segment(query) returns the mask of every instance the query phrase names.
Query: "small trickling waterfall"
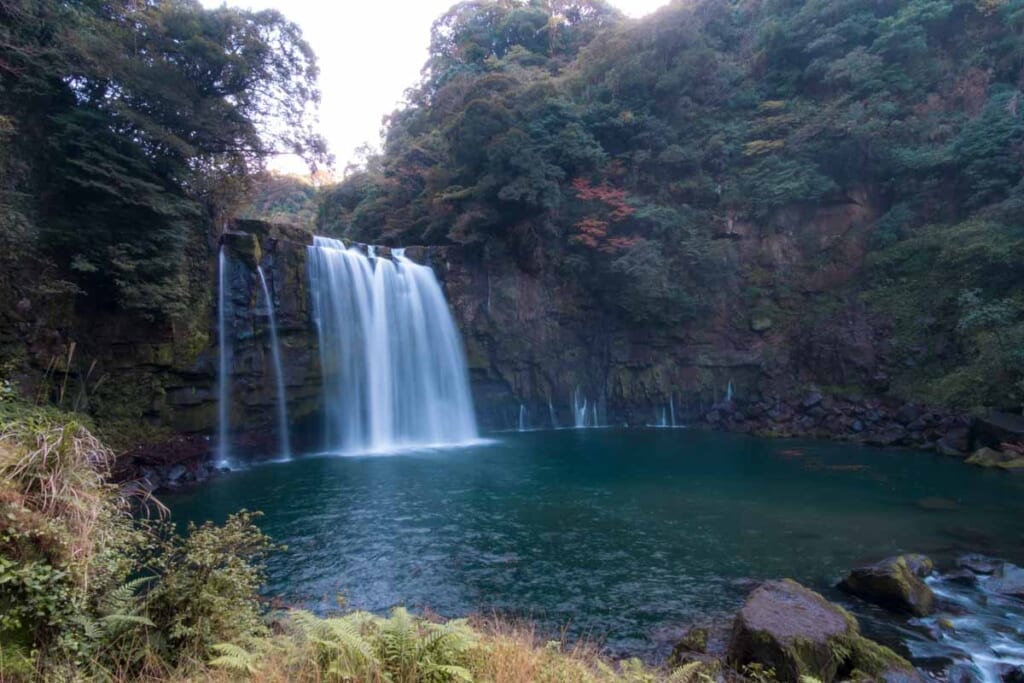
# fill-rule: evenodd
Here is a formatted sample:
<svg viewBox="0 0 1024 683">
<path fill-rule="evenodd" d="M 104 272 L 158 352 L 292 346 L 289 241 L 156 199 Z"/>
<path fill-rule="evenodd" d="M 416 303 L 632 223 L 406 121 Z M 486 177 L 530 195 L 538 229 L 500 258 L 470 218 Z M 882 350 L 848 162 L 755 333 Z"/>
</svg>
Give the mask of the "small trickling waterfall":
<svg viewBox="0 0 1024 683">
<path fill-rule="evenodd" d="M 347 247 L 339 240 L 317 236 L 309 249 L 311 289 L 319 340 L 323 378 L 326 450 L 338 452 L 386 451 L 406 447 L 461 444 L 475 440 L 478 435 L 461 340 L 433 270 L 408 260 L 401 249 L 392 251 L 393 260 Z"/>
<path fill-rule="evenodd" d="M 230 414 L 230 367 L 231 359 L 230 338 L 227 321 L 228 311 L 229 278 L 227 271 L 228 261 L 223 247 L 220 247 L 218 261 L 218 343 L 219 347 L 218 386 L 218 439 L 217 446 L 219 463 L 223 465 L 230 462 L 229 424 Z"/>
<path fill-rule="evenodd" d="M 733 386 L 733 382 L 730 380 L 727 385 L 726 391 L 724 399 L 726 403 L 732 402 L 734 394 Z"/>
<path fill-rule="evenodd" d="M 523 432 L 527 431 L 527 419 L 525 403 L 524 405 L 521 402 L 519 411 L 518 428 L 518 432 Z"/>
<path fill-rule="evenodd" d="M 586 396 L 582 394 L 578 386 L 574 391 L 572 397 L 572 404 L 574 420 L 574 425 L 576 429 L 601 426 L 598 415 L 597 403 L 589 401 Z"/>
<path fill-rule="evenodd" d="M 663 404 L 659 407 L 655 406 L 655 421 L 652 426 L 663 428 L 674 428 L 682 425 L 677 425 L 674 401 L 674 394 L 670 394 L 668 403 Z"/>
<path fill-rule="evenodd" d="M 549 413 L 551 424 L 552 429 L 559 429 L 559 425 L 553 404 L 549 396 L 548 403 Z"/>
<path fill-rule="evenodd" d="M 270 332 L 271 352 L 275 375 L 278 430 L 281 458 L 291 458 L 291 452 L 283 371 L 274 306 L 262 267 L 257 266 L 257 269 L 266 305 Z"/>
</svg>

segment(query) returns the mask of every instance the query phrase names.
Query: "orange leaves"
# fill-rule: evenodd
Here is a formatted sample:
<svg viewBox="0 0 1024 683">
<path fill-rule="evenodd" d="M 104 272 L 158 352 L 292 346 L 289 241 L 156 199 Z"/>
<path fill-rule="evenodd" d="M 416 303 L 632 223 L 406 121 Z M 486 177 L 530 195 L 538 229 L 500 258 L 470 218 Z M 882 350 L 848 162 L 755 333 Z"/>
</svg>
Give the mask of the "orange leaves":
<svg viewBox="0 0 1024 683">
<path fill-rule="evenodd" d="M 578 200 L 599 202 L 607 208 L 606 220 L 592 216 L 588 216 L 575 224 L 576 233 L 570 237 L 570 242 L 606 253 L 613 253 L 631 247 L 639 241 L 639 237 L 608 237 L 610 223 L 623 221 L 635 213 L 635 209 L 627 203 L 628 196 L 625 190 L 614 188 L 606 182 L 595 187 L 588 179 L 579 177 L 570 182 Z"/>
<path fill-rule="evenodd" d="M 573 180 L 571 184 L 579 199 L 587 201 L 598 201 L 607 205 L 611 210 L 610 216 L 613 221 L 622 221 L 635 213 L 635 209 L 627 203 L 628 196 L 625 190 L 615 188 L 605 183 L 595 187 L 588 179 L 578 177 Z"/>
<path fill-rule="evenodd" d="M 607 237 L 608 223 L 593 217 L 587 217 L 575 224 L 577 234 L 570 236 L 570 242 L 594 249 L 600 248 L 601 244 Z"/>
</svg>

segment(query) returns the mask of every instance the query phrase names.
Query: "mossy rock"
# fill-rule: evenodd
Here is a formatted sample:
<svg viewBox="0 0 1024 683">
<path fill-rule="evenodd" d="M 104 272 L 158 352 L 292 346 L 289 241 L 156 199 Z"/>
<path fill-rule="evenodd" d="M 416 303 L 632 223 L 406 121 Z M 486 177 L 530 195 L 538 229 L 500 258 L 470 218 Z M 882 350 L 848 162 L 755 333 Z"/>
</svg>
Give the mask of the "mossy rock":
<svg viewBox="0 0 1024 683">
<path fill-rule="evenodd" d="M 926 616 L 934 612 L 934 594 L 929 586 L 921 580 L 933 571 L 932 561 L 923 555 L 910 554 L 890 558 L 874 564 L 856 568 L 841 582 L 840 587 L 854 595 L 867 601 L 895 611 L 908 613 L 918 616 Z"/>
<path fill-rule="evenodd" d="M 793 681 L 809 676 L 826 683 L 841 679 L 888 681 L 921 681 L 911 664 L 889 649 L 862 636 L 856 619 L 840 607 L 794 581 L 788 580 L 767 582 L 751 593 L 735 620 L 729 646 L 729 660 L 736 668 L 753 663 L 773 668 L 780 680 Z"/>
<path fill-rule="evenodd" d="M 699 656 L 707 653 L 709 633 L 708 629 L 704 627 L 693 627 L 686 634 L 674 647 L 668 662 L 669 668 L 680 666 L 692 661 L 699 660 Z"/>
<path fill-rule="evenodd" d="M 975 451 L 965 462 L 969 464 L 990 468 L 998 468 L 1011 470 L 1020 469 L 1024 469 L 1024 457 L 1017 456 L 1009 454 L 987 447 L 983 447 Z"/>
<path fill-rule="evenodd" d="M 221 237 L 222 243 L 228 254 L 229 258 L 245 263 L 250 270 L 255 270 L 262 258 L 262 248 L 256 235 L 248 233 L 236 232 L 225 232 Z"/>
</svg>

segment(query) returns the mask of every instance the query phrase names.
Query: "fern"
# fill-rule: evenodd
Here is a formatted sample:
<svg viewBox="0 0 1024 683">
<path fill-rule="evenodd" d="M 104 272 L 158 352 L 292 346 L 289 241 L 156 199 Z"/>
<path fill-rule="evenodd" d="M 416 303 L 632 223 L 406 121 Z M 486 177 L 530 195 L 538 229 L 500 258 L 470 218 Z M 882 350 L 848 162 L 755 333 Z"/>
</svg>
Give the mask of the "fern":
<svg viewBox="0 0 1024 683">
<path fill-rule="evenodd" d="M 711 667 L 703 662 L 698 661 L 694 661 L 685 664 L 673 671 L 665 683 L 710 683 L 715 680 L 714 673 Z"/>
<path fill-rule="evenodd" d="M 256 674 L 259 669 L 260 652 L 252 652 L 241 646 L 231 643 L 218 643 L 213 646 L 213 650 L 220 654 L 208 662 L 211 666 L 225 669 L 244 674 Z"/>
</svg>

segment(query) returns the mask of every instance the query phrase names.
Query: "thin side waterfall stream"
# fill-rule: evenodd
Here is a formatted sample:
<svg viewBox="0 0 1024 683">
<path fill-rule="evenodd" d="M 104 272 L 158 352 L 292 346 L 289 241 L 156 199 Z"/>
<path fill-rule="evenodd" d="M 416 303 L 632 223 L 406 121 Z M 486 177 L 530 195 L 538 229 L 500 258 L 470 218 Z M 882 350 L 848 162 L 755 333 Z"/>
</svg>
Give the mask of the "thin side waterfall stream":
<svg viewBox="0 0 1024 683">
<path fill-rule="evenodd" d="M 324 443 L 326 451 L 347 453 L 392 451 L 396 449 L 473 443 L 478 435 L 461 340 L 439 284 L 432 270 L 405 257 L 403 250 L 392 250 L 392 260 L 345 246 L 340 240 L 317 236 L 309 249 L 311 290 L 320 346 L 324 399 Z"/>
<path fill-rule="evenodd" d="M 227 270 L 228 261 L 223 247 L 220 247 L 218 262 L 218 343 L 219 347 L 218 384 L 218 438 L 217 447 L 219 464 L 224 465 L 230 462 L 229 424 L 230 416 L 230 367 L 231 359 L 230 338 L 227 321 L 227 308 L 229 281 Z"/>
<path fill-rule="evenodd" d="M 257 269 L 266 305 L 270 331 L 272 360 L 275 374 L 278 429 L 280 448 L 280 457 L 285 458 L 291 458 L 291 452 L 283 371 L 274 305 L 262 267 L 257 266 Z"/>
</svg>

